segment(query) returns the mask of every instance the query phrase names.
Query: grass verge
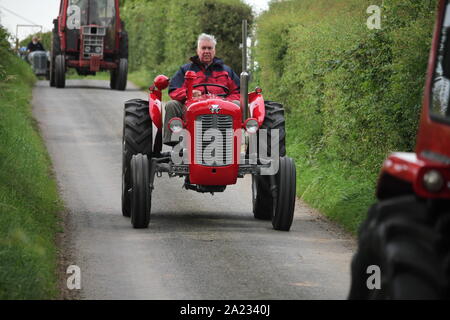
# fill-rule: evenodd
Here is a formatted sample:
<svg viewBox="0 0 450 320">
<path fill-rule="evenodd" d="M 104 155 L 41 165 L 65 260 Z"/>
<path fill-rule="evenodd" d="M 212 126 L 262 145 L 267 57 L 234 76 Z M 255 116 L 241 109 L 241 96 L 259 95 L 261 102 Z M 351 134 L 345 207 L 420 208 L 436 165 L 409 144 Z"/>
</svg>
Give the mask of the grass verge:
<svg viewBox="0 0 450 320">
<path fill-rule="evenodd" d="M 52 299 L 58 297 L 57 274 L 57 260 L 56 235 L 60 230 L 58 224 L 58 213 L 63 207 L 58 195 L 56 183 L 51 172 L 51 164 L 48 154 L 32 117 L 30 104 L 35 78 L 27 64 L 7 52 L 2 55 L 4 73 L 0 83 L 0 299 Z"/>
</svg>

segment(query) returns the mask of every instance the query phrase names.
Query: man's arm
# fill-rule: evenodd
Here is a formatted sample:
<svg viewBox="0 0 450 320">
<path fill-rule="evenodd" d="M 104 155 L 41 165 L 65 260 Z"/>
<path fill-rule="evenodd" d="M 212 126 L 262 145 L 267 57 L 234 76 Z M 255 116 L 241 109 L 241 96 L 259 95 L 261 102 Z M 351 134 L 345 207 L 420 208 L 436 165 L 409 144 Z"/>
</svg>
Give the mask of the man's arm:
<svg viewBox="0 0 450 320">
<path fill-rule="evenodd" d="M 179 69 L 171 80 L 169 86 L 169 96 L 174 100 L 181 101 L 183 104 L 186 99 L 186 88 L 184 84 L 184 76 L 185 72 L 181 66 L 180 69 Z"/>
<path fill-rule="evenodd" d="M 229 82 L 228 87 L 230 91 L 230 95 L 226 98 L 229 100 L 240 100 L 240 79 L 234 71 L 230 68 L 229 67 L 229 72 L 230 78 Z"/>
</svg>

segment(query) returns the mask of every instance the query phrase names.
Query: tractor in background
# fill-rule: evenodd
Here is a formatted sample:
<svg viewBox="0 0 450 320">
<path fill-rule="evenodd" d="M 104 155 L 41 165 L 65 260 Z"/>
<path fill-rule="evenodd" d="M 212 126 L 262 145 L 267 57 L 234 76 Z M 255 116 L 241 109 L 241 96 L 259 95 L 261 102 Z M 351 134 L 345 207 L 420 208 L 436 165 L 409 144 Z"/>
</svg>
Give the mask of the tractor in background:
<svg viewBox="0 0 450 320">
<path fill-rule="evenodd" d="M 125 90 L 127 85 L 128 63 L 128 36 L 124 28 L 124 22 L 120 19 L 119 6 L 119 0 L 61 0 L 58 18 L 53 21 L 54 25 L 52 37 L 52 43 L 50 59 L 50 87 L 65 88 L 65 75 L 68 68 L 75 68 L 79 75 L 94 75 L 100 71 L 110 71 L 110 88 L 117 90 Z"/>
</svg>

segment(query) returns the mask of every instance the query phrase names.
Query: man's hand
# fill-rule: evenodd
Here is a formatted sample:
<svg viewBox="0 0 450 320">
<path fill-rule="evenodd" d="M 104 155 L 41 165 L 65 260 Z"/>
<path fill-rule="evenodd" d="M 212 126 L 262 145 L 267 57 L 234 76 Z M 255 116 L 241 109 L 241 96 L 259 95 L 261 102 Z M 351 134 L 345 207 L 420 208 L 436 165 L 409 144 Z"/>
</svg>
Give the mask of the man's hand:
<svg viewBox="0 0 450 320">
<path fill-rule="evenodd" d="M 202 94 L 202 92 L 198 90 L 194 90 L 192 91 L 193 97 L 200 97 Z"/>
</svg>

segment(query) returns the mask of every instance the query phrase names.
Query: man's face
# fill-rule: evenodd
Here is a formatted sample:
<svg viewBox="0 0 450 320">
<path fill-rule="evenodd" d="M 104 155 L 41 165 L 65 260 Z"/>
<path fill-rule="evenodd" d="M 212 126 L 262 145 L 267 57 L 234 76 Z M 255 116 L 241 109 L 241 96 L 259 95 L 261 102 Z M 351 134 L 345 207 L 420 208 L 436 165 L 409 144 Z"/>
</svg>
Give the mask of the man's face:
<svg viewBox="0 0 450 320">
<path fill-rule="evenodd" d="M 215 56 L 215 48 L 213 42 L 206 40 L 201 40 L 199 44 L 197 50 L 197 55 L 198 55 L 201 62 L 205 64 L 210 64 Z"/>
</svg>

